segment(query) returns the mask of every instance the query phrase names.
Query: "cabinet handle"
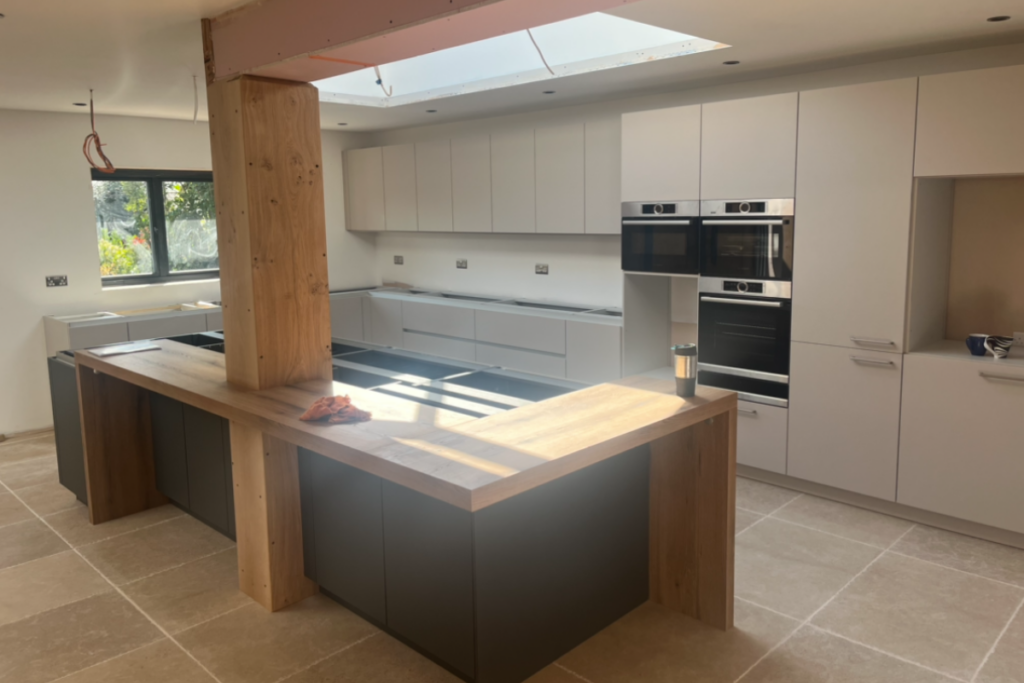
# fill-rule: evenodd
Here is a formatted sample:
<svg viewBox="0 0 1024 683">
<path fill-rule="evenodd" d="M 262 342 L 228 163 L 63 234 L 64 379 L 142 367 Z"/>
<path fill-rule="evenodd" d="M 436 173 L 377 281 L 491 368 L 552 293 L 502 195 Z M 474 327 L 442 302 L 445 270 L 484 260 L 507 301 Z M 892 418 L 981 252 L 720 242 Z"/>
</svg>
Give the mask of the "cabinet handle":
<svg viewBox="0 0 1024 683">
<path fill-rule="evenodd" d="M 990 380 L 1003 381 L 1019 382 L 1024 383 L 1024 377 L 1019 377 L 999 375 L 995 375 L 982 371 L 978 373 L 982 378 Z"/>
<path fill-rule="evenodd" d="M 856 356 L 851 355 L 850 358 L 854 363 L 881 366 L 893 366 L 895 365 L 894 361 L 888 360 L 880 360 Z"/>
<path fill-rule="evenodd" d="M 851 336 L 850 338 L 853 343 L 860 345 L 889 346 L 896 346 L 894 341 L 882 339 Z"/>
<path fill-rule="evenodd" d="M 747 409 L 743 409 L 742 408 L 738 409 L 738 414 L 749 416 L 756 417 L 758 414 L 757 410 Z"/>
</svg>

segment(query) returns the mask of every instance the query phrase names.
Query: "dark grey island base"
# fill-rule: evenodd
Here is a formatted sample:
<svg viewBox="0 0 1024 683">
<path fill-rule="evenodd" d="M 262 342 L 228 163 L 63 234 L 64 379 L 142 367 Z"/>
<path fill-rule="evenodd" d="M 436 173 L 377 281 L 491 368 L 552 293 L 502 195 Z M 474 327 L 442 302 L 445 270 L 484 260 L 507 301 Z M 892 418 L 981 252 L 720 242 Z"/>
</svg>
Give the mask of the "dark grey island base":
<svg viewBox="0 0 1024 683">
<path fill-rule="evenodd" d="M 467 681 L 479 683 L 519 683 L 649 599 L 649 525 L 650 455 L 647 446 L 635 449 L 473 513 L 301 448 L 299 454 L 304 557 L 307 576 L 325 593 Z"/>
</svg>

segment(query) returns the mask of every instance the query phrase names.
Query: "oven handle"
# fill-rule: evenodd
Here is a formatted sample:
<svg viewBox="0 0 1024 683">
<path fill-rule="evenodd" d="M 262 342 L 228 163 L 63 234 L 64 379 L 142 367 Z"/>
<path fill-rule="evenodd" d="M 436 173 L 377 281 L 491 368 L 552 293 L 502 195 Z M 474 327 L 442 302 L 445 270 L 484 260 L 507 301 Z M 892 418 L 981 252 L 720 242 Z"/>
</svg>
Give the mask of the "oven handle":
<svg viewBox="0 0 1024 683">
<path fill-rule="evenodd" d="M 722 220 L 705 218 L 702 222 L 706 226 L 711 227 L 723 225 L 783 225 L 784 221 L 780 219 L 746 220 Z"/>
<path fill-rule="evenodd" d="M 780 374 L 741 368 L 737 368 L 708 363 L 698 362 L 698 372 L 703 371 L 711 372 L 750 379 L 762 380 L 779 384 L 789 384 L 789 376 Z"/>
<path fill-rule="evenodd" d="M 687 226 L 691 224 L 691 221 L 687 220 L 639 220 L 623 219 L 623 225 L 657 226 Z"/>
<path fill-rule="evenodd" d="M 721 303 L 746 306 L 754 306 L 776 308 L 782 308 L 782 302 L 772 301 L 749 300 L 731 299 L 716 297 L 701 296 L 699 301 L 706 301 L 716 303 Z"/>
</svg>

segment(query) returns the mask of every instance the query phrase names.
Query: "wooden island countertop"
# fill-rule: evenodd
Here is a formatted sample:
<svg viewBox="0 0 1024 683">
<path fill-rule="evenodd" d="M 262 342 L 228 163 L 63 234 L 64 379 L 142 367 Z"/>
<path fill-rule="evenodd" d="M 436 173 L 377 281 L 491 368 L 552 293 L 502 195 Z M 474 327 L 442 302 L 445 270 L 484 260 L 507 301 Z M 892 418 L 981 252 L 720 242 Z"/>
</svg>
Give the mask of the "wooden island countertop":
<svg viewBox="0 0 1024 683">
<path fill-rule="evenodd" d="M 677 398 L 674 382 L 642 375 L 591 387 L 488 417 L 476 418 L 337 382 L 313 382 L 261 391 L 240 390 L 227 382 L 223 354 L 167 340 L 157 342 L 162 350 L 101 358 L 86 351 L 76 353 L 77 364 L 245 425 L 469 511 L 477 511 L 618 454 L 736 409 L 735 393 L 701 386 L 693 399 Z M 319 396 L 348 394 L 357 406 L 374 414 L 371 422 L 343 425 L 302 422 L 299 418 Z"/>
</svg>

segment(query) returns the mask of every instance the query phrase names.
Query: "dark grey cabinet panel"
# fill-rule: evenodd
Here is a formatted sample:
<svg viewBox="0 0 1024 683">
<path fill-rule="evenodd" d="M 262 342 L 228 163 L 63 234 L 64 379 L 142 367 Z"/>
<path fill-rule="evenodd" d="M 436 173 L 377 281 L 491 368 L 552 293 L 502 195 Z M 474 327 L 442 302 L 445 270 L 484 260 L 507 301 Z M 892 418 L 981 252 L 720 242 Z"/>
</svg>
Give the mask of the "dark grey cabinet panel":
<svg viewBox="0 0 1024 683">
<path fill-rule="evenodd" d="M 379 623 L 386 622 L 384 536 L 382 516 L 382 483 L 380 478 L 331 459 L 307 453 L 302 458 L 308 460 L 312 494 L 311 512 L 314 522 L 312 550 L 315 555 L 316 581 L 329 592 Z"/>
<path fill-rule="evenodd" d="M 154 460 L 157 490 L 185 509 L 189 508 L 189 487 L 187 467 L 183 403 L 156 393 L 150 393 L 150 403 L 154 451 Z"/>
<path fill-rule="evenodd" d="M 84 456 L 76 370 L 73 362 L 66 362 L 56 358 L 48 358 L 49 376 L 58 463 L 58 475 L 60 483 L 74 493 L 80 502 L 87 503 L 87 488 L 85 474 Z"/>
<path fill-rule="evenodd" d="M 477 665 L 476 680 L 482 683 L 519 683 L 648 599 L 649 475 L 649 450 L 645 447 L 615 457 L 479 511 L 474 516 L 474 534 Z"/>
<path fill-rule="evenodd" d="M 229 498 L 231 491 L 231 476 L 229 452 L 225 450 L 224 432 L 229 426 L 224 419 L 189 405 L 183 406 L 187 465 L 189 511 L 203 521 L 230 536 L 229 507 L 233 508 L 233 499 Z"/>
<path fill-rule="evenodd" d="M 410 489 L 383 480 L 383 508 L 386 564 L 387 626 L 400 636 L 409 640 L 469 678 L 474 675 L 473 628 L 472 514 Z"/>
</svg>

